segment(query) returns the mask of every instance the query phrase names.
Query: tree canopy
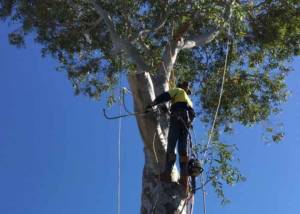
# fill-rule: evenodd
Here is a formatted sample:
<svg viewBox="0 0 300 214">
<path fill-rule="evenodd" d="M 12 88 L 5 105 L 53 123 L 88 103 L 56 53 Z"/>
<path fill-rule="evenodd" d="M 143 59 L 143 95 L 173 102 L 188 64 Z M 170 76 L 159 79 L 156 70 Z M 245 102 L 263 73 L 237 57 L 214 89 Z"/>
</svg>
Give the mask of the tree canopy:
<svg viewBox="0 0 300 214">
<path fill-rule="evenodd" d="M 150 72 L 153 76 L 158 75 L 166 49 L 175 41 L 180 43 L 182 41 L 176 62 L 165 69 L 172 69 L 177 79 L 184 79 L 192 82 L 195 98 L 197 102 L 196 109 L 204 123 L 211 123 L 218 101 L 227 45 L 229 40 L 229 50 L 227 70 L 224 91 L 218 119 L 216 126 L 226 132 L 230 132 L 232 124 L 239 123 L 246 125 L 251 125 L 268 119 L 272 113 L 277 113 L 280 109 L 280 105 L 288 96 L 285 79 L 290 69 L 287 63 L 300 53 L 300 15 L 299 0 L 239 0 L 235 1 L 217 0 L 183 0 L 179 1 L 169 0 L 159 1 L 145 0 L 0 0 L 0 16 L 2 20 L 12 24 L 14 29 L 9 35 L 10 43 L 19 47 L 25 46 L 25 36 L 34 35 L 34 40 L 42 45 L 42 54 L 54 56 L 60 63 L 60 69 L 67 73 L 76 94 L 84 94 L 96 99 L 100 99 L 102 94 L 112 95 L 121 73 L 133 73 L 139 70 Z M 231 159 L 230 147 L 217 145 L 219 152 L 225 155 L 219 158 Z M 276 143 L 281 140 L 283 133 L 274 133 L 273 139 Z M 232 170 L 233 175 L 225 178 L 230 182 L 238 179 Z"/>
<path fill-rule="evenodd" d="M 216 0 L 184 1 L 94 1 L 99 4 L 109 13 L 113 26 L 108 26 L 98 14 L 92 5 L 93 1 L 80 0 L 48 0 L 42 1 L 2 0 L 0 4 L 0 15 L 2 20 L 8 20 L 16 26 L 15 30 L 9 34 L 10 43 L 19 46 L 24 46 L 24 37 L 30 33 L 34 33 L 36 41 L 43 45 L 43 54 L 49 54 L 58 59 L 73 85 L 76 93 L 83 93 L 98 99 L 102 93 L 113 89 L 120 72 L 130 72 L 137 65 L 118 49 L 113 47 L 118 44 L 113 44 L 109 35 L 109 28 L 114 28 L 116 33 L 122 38 L 126 38 L 137 52 L 149 71 L 155 73 L 161 61 L 163 50 L 173 36 L 183 30 L 184 38 L 196 37 L 212 30 L 220 31 L 215 39 L 204 45 L 182 50 L 179 54 L 174 70 L 177 77 L 189 79 L 197 85 L 195 89 L 199 99 L 199 106 L 205 119 L 209 120 L 216 105 L 216 101 L 219 91 L 220 73 L 224 64 L 225 47 L 227 38 L 231 40 L 228 70 L 225 87 L 224 97 L 219 118 L 219 123 L 229 123 L 237 121 L 245 124 L 249 124 L 264 120 L 273 112 L 278 111 L 278 104 L 286 99 L 286 92 L 284 79 L 289 69 L 285 63 L 293 57 L 299 54 L 300 17 L 298 0 L 236 1 L 233 5 L 233 14 L 230 20 L 226 9 L 230 4 L 226 1 Z M 231 25 L 231 34 L 227 36 L 226 29 Z"/>
</svg>

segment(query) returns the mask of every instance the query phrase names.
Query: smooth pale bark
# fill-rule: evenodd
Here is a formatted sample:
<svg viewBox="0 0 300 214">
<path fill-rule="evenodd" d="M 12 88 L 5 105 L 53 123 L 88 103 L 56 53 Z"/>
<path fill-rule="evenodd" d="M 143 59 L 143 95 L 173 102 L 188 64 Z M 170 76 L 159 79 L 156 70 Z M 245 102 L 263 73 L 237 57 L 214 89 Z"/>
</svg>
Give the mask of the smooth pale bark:
<svg viewBox="0 0 300 214">
<path fill-rule="evenodd" d="M 165 156 L 166 152 L 167 120 L 168 118 L 164 115 L 160 115 L 158 110 L 158 113 L 150 113 L 146 115 L 137 116 L 138 127 L 144 143 L 144 147 L 145 163 L 143 171 L 141 213 L 146 214 L 154 213 L 161 214 L 169 214 L 178 213 L 182 210 L 182 206 L 186 198 L 182 191 L 182 187 L 176 182 L 178 179 L 178 172 L 175 167 L 172 174 L 173 183 L 164 183 L 159 181 L 159 175 L 164 169 Z M 132 74 L 127 77 L 134 97 L 134 107 L 136 112 L 142 112 L 145 110 L 145 106 L 151 102 L 155 97 L 153 80 L 148 72 L 143 73 Z M 155 91 L 160 94 L 164 89 L 161 91 Z M 181 213 L 187 213 L 184 209 Z"/>
<path fill-rule="evenodd" d="M 182 187 L 176 182 L 178 179 L 178 170 L 174 167 L 172 178 L 174 182 L 168 183 L 159 182 L 159 175 L 163 172 L 166 154 L 167 137 L 168 129 L 168 117 L 164 114 L 160 114 L 158 110 L 154 112 L 143 115 L 137 115 L 136 117 L 139 129 L 144 145 L 144 149 L 145 163 L 143 171 L 141 211 L 142 214 L 158 213 L 159 214 L 188 213 L 184 207 L 186 199 L 185 193 L 183 195 Z M 94 0 L 89 0 L 101 19 L 106 23 L 106 27 L 110 34 L 111 41 L 113 42 L 114 51 L 120 52 L 124 52 L 129 61 L 136 65 L 137 71 L 128 75 L 128 80 L 134 99 L 134 108 L 136 112 L 144 112 L 147 105 L 153 101 L 156 95 L 168 90 L 168 82 L 170 78 L 170 73 L 173 68 L 180 50 L 190 48 L 207 43 L 216 37 L 219 31 L 214 31 L 201 35 L 186 40 L 183 35 L 188 28 L 175 39 L 170 38 L 168 45 L 165 48 L 162 56 L 161 65 L 155 75 L 151 77 L 147 64 L 138 51 L 130 41 L 129 38 L 125 38 L 118 35 L 109 13 L 105 10 Z M 164 23 L 163 21 L 160 26 L 163 27 Z M 191 206 L 194 204 L 191 201 Z"/>
</svg>

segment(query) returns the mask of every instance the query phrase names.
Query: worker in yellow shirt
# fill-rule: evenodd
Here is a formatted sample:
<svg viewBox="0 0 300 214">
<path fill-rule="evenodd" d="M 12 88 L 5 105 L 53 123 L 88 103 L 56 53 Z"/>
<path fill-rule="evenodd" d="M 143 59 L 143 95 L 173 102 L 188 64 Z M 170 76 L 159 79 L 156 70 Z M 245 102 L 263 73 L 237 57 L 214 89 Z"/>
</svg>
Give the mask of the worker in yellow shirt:
<svg viewBox="0 0 300 214">
<path fill-rule="evenodd" d="M 163 93 L 155 98 L 155 100 L 146 108 L 149 108 L 164 102 L 171 101 L 171 113 L 169 129 L 168 138 L 165 169 L 161 176 L 161 180 L 167 182 L 171 182 L 171 173 L 174 165 L 176 161 L 176 156 L 175 151 L 176 145 L 178 145 L 178 149 L 180 168 L 180 179 L 179 181 L 182 185 L 186 193 L 188 186 L 188 172 L 187 168 L 189 159 L 188 160 L 187 147 L 188 137 L 189 133 L 189 129 L 195 116 L 195 113 L 193 109 L 193 104 L 191 100 L 188 95 L 192 94 L 188 82 L 183 82 L 176 85 L 178 86 L 168 91 Z"/>
</svg>

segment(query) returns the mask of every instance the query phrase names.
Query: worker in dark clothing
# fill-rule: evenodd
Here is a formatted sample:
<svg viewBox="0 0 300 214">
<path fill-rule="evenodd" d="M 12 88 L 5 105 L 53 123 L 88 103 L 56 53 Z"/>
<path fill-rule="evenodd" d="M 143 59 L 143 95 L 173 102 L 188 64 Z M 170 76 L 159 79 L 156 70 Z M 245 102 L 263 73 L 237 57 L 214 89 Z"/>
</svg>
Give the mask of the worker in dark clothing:
<svg viewBox="0 0 300 214">
<path fill-rule="evenodd" d="M 175 148 L 178 142 L 178 148 L 180 168 L 180 179 L 179 181 L 182 185 L 186 193 L 188 186 L 188 173 L 187 169 L 188 161 L 187 146 L 189 130 L 188 129 L 190 128 L 195 115 L 192 102 L 189 97 L 191 93 L 188 82 L 183 82 L 178 84 L 176 88 L 171 89 L 167 92 L 165 92 L 158 96 L 156 98 L 147 108 L 149 108 L 164 102 L 171 101 L 171 113 L 169 129 L 167 149 L 166 158 L 165 170 L 160 176 L 162 181 L 171 182 L 171 173 L 176 160 Z"/>
</svg>

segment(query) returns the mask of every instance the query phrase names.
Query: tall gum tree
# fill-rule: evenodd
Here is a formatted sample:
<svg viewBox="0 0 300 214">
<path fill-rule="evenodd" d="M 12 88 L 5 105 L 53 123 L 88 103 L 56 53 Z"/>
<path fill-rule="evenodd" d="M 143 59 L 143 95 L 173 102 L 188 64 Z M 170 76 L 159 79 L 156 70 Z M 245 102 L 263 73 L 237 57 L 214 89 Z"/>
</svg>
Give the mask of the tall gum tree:
<svg viewBox="0 0 300 214">
<path fill-rule="evenodd" d="M 238 169 L 233 166 L 235 146 L 220 142 L 220 133 L 232 133 L 232 124 L 239 123 L 248 126 L 267 120 L 274 113 L 280 112 L 280 103 L 286 100 L 287 92 L 284 80 L 289 71 L 288 62 L 295 56 L 299 55 L 300 27 L 299 0 L 267 0 L 263 1 L 207 0 L 176 1 L 168 0 L 156 1 L 139 0 L 0 0 L 0 16 L 2 21 L 12 24 L 13 31 L 8 35 L 10 43 L 19 47 L 25 46 L 25 36 L 34 34 L 36 42 L 42 45 L 42 55 L 49 54 L 60 62 L 60 69 L 66 72 L 73 85 L 75 93 L 87 95 L 97 100 L 105 96 L 109 104 L 114 102 L 114 92 L 121 73 L 127 74 L 128 82 L 133 95 L 135 112 L 142 112 L 155 96 L 169 89 L 169 84 L 173 72 L 177 78 L 192 81 L 198 115 L 203 124 L 211 125 L 219 97 L 222 74 L 228 41 L 230 50 L 228 54 L 228 63 L 222 100 L 210 148 L 198 147 L 200 152 L 207 151 L 207 157 L 204 162 L 206 184 L 211 183 L 219 197 L 225 201 L 222 185 L 224 183 L 231 185 L 244 179 Z M 185 198 L 179 185 L 175 183 L 163 184 L 158 181 L 158 176 L 163 170 L 168 129 L 168 117 L 163 114 L 149 113 L 136 116 L 139 129 L 144 145 L 145 162 L 142 180 L 141 213 L 191 213 L 190 209 L 184 207 Z M 283 132 L 278 132 L 269 126 L 266 131 L 271 132 L 273 141 L 279 142 L 283 136 Z M 175 168 L 172 175 L 174 182 L 179 178 Z"/>
</svg>

